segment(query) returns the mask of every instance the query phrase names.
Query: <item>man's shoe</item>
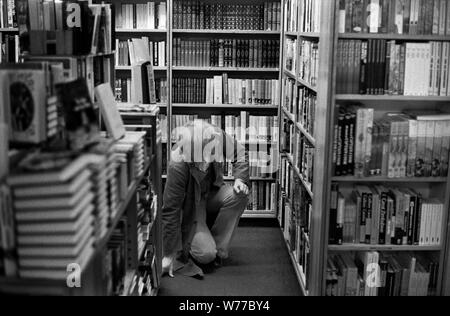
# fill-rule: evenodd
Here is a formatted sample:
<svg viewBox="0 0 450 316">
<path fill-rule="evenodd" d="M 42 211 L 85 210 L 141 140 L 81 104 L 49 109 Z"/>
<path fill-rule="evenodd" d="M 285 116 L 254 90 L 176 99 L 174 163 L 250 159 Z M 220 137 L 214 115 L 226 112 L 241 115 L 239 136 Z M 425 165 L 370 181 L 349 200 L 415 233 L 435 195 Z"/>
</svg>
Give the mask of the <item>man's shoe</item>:
<svg viewBox="0 0 450 316">
<path fill-rule="evenodd" d="M 214 264 L 214 268 L 216 268 L 217 269 L 222 267 L 223 265 L 223 259 L 221 257 L 217 256 L 213 263 Z"/>
</svg>

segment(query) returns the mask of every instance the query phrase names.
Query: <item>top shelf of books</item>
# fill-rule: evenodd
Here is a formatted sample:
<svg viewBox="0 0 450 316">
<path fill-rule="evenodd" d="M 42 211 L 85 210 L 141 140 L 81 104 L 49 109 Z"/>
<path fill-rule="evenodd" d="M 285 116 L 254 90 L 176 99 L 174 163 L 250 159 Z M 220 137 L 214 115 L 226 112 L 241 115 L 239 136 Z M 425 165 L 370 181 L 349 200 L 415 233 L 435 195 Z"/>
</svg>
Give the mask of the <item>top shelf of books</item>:
<svg viewBox="0 0 450 316">
<path fill-rule="evenodd" d="M 387 40 L 410 41 L 450 41 L 450 35 L 419 35 L 401 34 L 397 34 L 363 33 L 342 33 L 338 35 L 340 39 L 383 39 Z"/>
</svg>

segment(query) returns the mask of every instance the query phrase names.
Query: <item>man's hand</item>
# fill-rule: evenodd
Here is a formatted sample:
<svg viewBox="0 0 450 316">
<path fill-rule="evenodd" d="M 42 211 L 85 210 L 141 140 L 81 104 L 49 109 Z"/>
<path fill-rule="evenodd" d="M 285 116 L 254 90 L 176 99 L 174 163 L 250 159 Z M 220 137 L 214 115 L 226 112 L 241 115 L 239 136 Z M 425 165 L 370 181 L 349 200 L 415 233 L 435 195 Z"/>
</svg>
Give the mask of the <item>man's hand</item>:
<svg viewBox="0 0 450 316">
<path fill-rule="evenodd" d="M 249 189 L 247 185 L 241 180 L 240 179 L 236 179 L 233 187 L 236 194 L 247 195 L 249 194 Z"/>
<path fill-rule="evenodd" d="M 167 256 L 169 257 L 164 257 L 162 261 L 162 269 L 163 274 L 167 274 L 166 273 L 171 277 L 174 278 L 173 269 L 174 271 L 174 256 Z"/>
</svg>

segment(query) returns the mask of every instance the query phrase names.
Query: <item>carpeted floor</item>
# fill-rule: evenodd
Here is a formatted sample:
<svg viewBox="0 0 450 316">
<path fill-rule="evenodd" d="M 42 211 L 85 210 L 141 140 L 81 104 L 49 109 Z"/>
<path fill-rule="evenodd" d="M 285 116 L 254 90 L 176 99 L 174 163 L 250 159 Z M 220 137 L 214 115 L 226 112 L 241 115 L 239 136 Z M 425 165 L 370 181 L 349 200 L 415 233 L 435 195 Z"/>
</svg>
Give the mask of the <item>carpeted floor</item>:
<svg viewBox="0 0 450 316">
<path fill-rule="evenodd" d="M 266 221 L 263 225 L 252 222 L 242 222 L 238 229 L 231 248 L 231 256 L 223 267 L 211 274 L 206 274 L 204 280 L 198 280 L 181 276 L 172 279 L 167 277 L 163 278 L 159 296 L 300 296 L 301 292 L 280 229 L 274 221 L 268 225 Z"/>
</svg>

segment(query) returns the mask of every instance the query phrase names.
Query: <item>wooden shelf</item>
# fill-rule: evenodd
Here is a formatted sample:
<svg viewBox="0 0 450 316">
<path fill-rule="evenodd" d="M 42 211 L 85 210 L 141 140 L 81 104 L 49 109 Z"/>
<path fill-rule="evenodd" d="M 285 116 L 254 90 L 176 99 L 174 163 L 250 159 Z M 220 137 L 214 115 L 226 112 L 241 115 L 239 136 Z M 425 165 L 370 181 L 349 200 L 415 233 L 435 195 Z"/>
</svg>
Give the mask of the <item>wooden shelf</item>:
<svg viewBox="0 0 450 316">
<path fill-rule="evenodd" d="M 132 66 L 115 66 L 115 70 L 122 71 L 130 71 L 132 70 Z M 168 68 L 164 66 L 155 66 L 153 67 L 154 71 L 167 71 Z"/>
<path fill-rule="evenodd" d="M 116 29 L 115 32 L 118 33 L 167 33 L 167 29 Z"/>
<path fill-rule="evenodd" d="M 175 66 L 171 68 L 175 71 L 206 71 L 227 72 L 279 72 L 279 68 L 253 68 L 231 67 L 200 67 L 180 66 Z"/>
<path fill-rule="evenodd" d="M 354 252 L 365 251 L 385 251 L 394 252 L 399 251 L 405 252 L 434 251 L 441 251 L 442 247 L 440 246 L 426 246 L 404 245 L 400 246 L 392 245 L 377 245 L 355 244 L 344 244 L 342 245 L 329 245 L 328 247 L 329 251 L 333 251 L 336 252 L 340 251 L 351 252 L 356 251 Z"/>
<path fill-rule="evenodd" d="M 386 34 L 364 33 L 345 33 L 343 34 L 339 34 L 339 39 L 381 39 L 390 40 L 413 41 L 450 41 L 450 36 L 436 35 L 417 35 L 395 34 Z"/>
<path fill-rule="evenodd" d="M 291 121 L 294 123 L 296 123 L 295 116 L 291 113 L 283 106 L 282 107 L 282 111 L 283 111 L 285 116 Z"/>
<path fill-rule="evenodd" d="M 296 126 L 299 131 L 304 135 L 313 147 L 316 147 L 316 141 L 314 137 L 305 129 L 301 123 L 296 122 Z"/>
<path fill-rule="evenodd" d="M 285 35 L 291 37 L 298 37 L 298 33 L 297 32 L 293 32 L 289 31 L 290 32 L 284 32 Z"/>
<path fill-rule="evenodd" d="M 0 32 L 12 32 L 10 33 L 14 32 L 18 32 L 19 31 L 18 28 L 0 28 Z"/>
<path fill-rule="evenodd" d="M 284 69 L 284 74 L 290 78 L 294 80 L 297 80 L 297 78 L 295 74 L 290 71 L 286 69 Z"/>
<path fill-rule="evenodd" d="M 278 106 L 274 105 L 258 105 L 260 104 L 255 105 L 249 104 L 250 105 L 228 104 L 188 104 L 174 103 L 173 105 L 172 103 L 172 108 L 195 108 L 218 109 L 225 109 L 254 110 L 278 110 Z"/>
<path fill-rule="evenodd" d="M 306 277 L 303 271 L 303 269 L 300 265 L 296 260 L 293 253 L 290 249 L 289 241 L 285 240 L 285 244 L 294 269 L 302 292 L 304 296 L 308 296 L 308 292 L 306 288 Z"/>
<path fill-rule="evenodd" d="M 280 31 L 276 31 L 254 30 L 222 30 L 202 29 L 173 29 L 172 33 L 187 34 L 209 34 L 213 35 L 217 34 L 244 35 L 278 35 L 278 37 L 281 33 Z"/>
<path fill-rule="evenodd" d="M 260 211 L 245 211 L 241 218 L 248 219 L 273 219 L 277 217 L 276 213 L 274 211 L 270 210 L 262 210 Z"/>
<path fill-rule="evenodd" d="M 340 177 L 336 176 L 331 178 L 333 182 L 340 182 L 363 183 L 444 183 L 446 184 L 448 180 L 447 178 L 437 177 L 431 177 L 421 178 L 417 177 L 405 178 L 398 178 L 376 177 L 359 178 L 352 176 L 344 176 Z"/>
<path fill-rule="evenodd" d="M 299 36 L 301 37 L 315 39 L 320 39 L 320 33 L 310 32 L 299 32 Z"/>
<path fill-rule="evenodd" d="M 406 96 L 400 95 L 402 96 L 386 95 L 366 95 L 344 94 L 337 94 L 335 97 L 336 100 L 341 101 L 381 101 L 379 102 L 387 101 L 391 101 L 414 102 L 450 102 L 450 96 L 446 97 L 426 96 Z"/>
<path fill-rule="evenodd" d="M 299 78 L 297 78 L 298 83 L 303 86 L 316 93 L 317 93 L 317 87 L 313 86 L 309 83 Z"/>
<path fill-rule="evenodd" d="M 250 181 L 257 181 L 264 182 L 262 181 L 271 182 L 275 181 L 277 180 L 272 178 L 256 177 L 250 177 Z M 225 176 L 223 177 L 224 181 L 234 181 L 235 179 L 234 177 L 230 176 Z"/>
</svg>

